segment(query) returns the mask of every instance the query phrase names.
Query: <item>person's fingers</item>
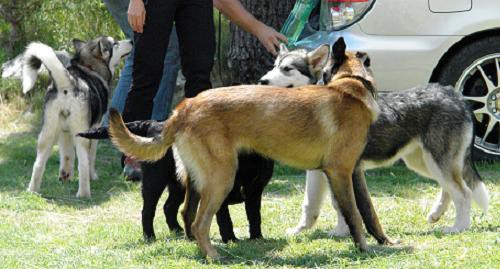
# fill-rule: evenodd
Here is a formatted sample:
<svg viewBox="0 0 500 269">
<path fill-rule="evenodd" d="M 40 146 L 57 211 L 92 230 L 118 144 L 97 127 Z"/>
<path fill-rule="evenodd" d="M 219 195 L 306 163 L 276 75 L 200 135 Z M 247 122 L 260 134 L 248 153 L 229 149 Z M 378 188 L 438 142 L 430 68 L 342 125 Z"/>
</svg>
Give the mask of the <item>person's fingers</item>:
<svg viewBox="0 0 500 269">
<path fill-rule="evenodd" d="M 266 48 L 268 51 L 269 52 L 275 56 L 277 55 L 277 52 L 273 42 L 272 41 L 268 43 L 266 47 Z"/>
<path fill-rule="evenodd" d="M 133 28 L 135 32 L 139 32 L 140 34 L 141 30 L 140 27 L 139 20 L 138 16 L 135 15 L 133 19 L 134 21 L 134 28 Z"/>
<path fill-rule="evenodd" d="M 131 14 L 129 16 L 129 22 L 131 27 L 134 32 L 137 32 L 138 28 L 137 27 L 137 17 L 135 15 Z"/>
<path fill-rule="evenodd" d="M 282 34 L 278 32 L 276 36 L 280 41 L 285 43 L 286 44 L 288 43 L 288 39 Z"/>
<path fill-rule="evenodd" d="M 145 25 L 146 17 L 147 14 L 146 11 L 144 11 L 143 16 L 143 22 L 142 20 L 143 27 Z"/>
<path fill-rule="evenodd" d="M 278 36 L 272 36 L 271 41 L 275 47 L 279 47 L 280 42 L 277 37 Z"/>
<path fill-rule="evenodd" d="M 142 34 L 144 27 L 146 15 L 146 12 L 145 11 L 141 13 L 140 20 L 140 31 Z"/>
</svg>

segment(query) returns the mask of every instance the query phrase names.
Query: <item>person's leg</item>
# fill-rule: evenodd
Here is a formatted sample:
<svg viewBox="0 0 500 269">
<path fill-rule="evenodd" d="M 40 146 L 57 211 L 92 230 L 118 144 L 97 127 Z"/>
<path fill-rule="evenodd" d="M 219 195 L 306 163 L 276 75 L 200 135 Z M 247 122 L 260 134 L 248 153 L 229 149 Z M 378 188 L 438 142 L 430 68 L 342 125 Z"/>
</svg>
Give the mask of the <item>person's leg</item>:
<svg viewBox="0 0 500 269">
<path fill-rule="evenodd" d="M 179 39 L 182 71 L 186 78 L 185 91 L 185 97 L 195 97 L 201 91 L 211 88 L 210 75 L 214 61 L 215 47 L 215 33 L 213 21 L 213 5 L 212 0 L 182 0 L 179 4 L 175 17 L 177 31 Z"/>
<path fill-rule="evenodd" d="M 133 57 L 133 50 L 132 52 L 125 61 L 123 69 L 121 70 L 119 79 L 117 84 L 114 90 L 110 106 L 120 111 L 124 111 L 123 110 L 132 79 Z M 108 10 L 127 38 L 132 39 L 133 37 L 133 31 L 130 26 L 128 22 L 127 15 L 129 0 L 103 0 Z M 108 115 L 107 112 L 103 118 L 102 126 L 108 126 Z"/>
<path fill-rule="evenodd" d="M 174 25 L 170 35 L 170 40 L 165 57 L 163 70 L 163 74 L 158 91 L 154 99 L 154 104 L 151 119 L 160 121 L 165 120 L 168 116 L 171 110 L 172 101 L 174 93 L 176 88 L 176 84 L 178 72 L 180 68 L 180 62 L 179 47 L 177 35 Z"/>
<path fill-rule="evenodd" d="M 171 31 L 176 9 L 177 1 L 173 0 L 149 0 L 146 4 L 146 18 L 143 33 L 135 33 L 134 38 L 135 43 L 134 58 L 132 77 L 132 84 L 124 108 L 123 117 L 126 122 L 141 120 L 150 119 L 153 105 L 153 101 L 159 86 L 163 72 L 164 61 L 165 55 L 169 41 L 169 34 Z"/>
</svg>

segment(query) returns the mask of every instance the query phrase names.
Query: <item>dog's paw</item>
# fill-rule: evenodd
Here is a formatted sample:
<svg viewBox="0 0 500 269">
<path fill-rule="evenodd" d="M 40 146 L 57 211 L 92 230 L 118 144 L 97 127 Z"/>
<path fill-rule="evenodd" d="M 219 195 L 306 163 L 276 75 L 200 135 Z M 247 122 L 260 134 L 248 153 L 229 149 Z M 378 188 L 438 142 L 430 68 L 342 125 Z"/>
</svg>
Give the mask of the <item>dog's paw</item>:
<svg viewBox="0 0 500 269">
<path fill-rule="evenodd" d="M 37 189 L 31 186 L 30 186 L 25 190 L 28 192 L 37 194 L 38 192 L 39 194 L 39 189 Z"/>
<path fill-rule="evenodd" d="M 427 222 L 431 224 L 434 223 L 436 223 L 441 218 L 442 214 L 440 214 L 437 212 L 430 212 L 427 217 Z"/>
<path fill-rule="evenodd" d="M 331 237 L 346 237 L 350 235 L 349 229 L 347 225 L 345 226 L 341 226 L 337 225 L 333 230 L 328 233 L 328 236 Z"/>
<path fill-rule="evenodd" d="M 384 240 L 380 241 L 379 244 L 384 245 L 392 246 L 393 245 L 397 245 L 402 243 L 402 241 L 398 239 L 393 239 L 389 237 L 386 236 Z"/>
<path fill-rule="evenodd" d="M 59 180 L 64 183 L 64 182 L 68 182 L 72 176 L 72 173 L 70 172 L 68 172 L 64 170 L 60 170 L 59 173 Z"/>
<path fill-rule="evenodd" d="M 443 228 L 443 232 L 444 234 L 448 234 L 459 233 L 464 231 L 467 230 L 467 227 L 460 227 L 452 226 L 450 227 L 445 227 Z"/>
<path fill-rule="evenodd" d="M 90 198 L 91 196 L 91 194 L 89 190 L 85 191 L 79 190 L 78 191 L 76 195 L 77 198 Z"/>
<path fill-rule="evenodd" d="M 289 236 L 293 236 L 297 235 L 305 229 L 307 229 L 303 226 L 299 226 L 301 225 L 298 226 L 293 228 L 289 228 L 286 230 L 286 234 Z"/>
</svg>

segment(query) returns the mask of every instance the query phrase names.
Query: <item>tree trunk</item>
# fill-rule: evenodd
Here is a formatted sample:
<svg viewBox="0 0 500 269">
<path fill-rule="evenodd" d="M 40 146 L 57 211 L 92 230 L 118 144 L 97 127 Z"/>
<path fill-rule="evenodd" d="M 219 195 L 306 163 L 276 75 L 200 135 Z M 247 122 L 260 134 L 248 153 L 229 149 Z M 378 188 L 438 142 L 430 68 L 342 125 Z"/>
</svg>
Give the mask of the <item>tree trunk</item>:
<svg viewBox="0 0 500 269">
<path fill-rule="evenodd" d="M 274 58 L 261 44 L 258 39 L 235 25 L 231 22 L 230 29 L 231 35 L 230 46 L 228 54 L 228 65 L 231 71 L 233 84 L 247 84 L 256 83 L 263 74 L 272 68 Z M 279 31 L 289 14 L 296 0 L 241 0 L 241 2 L 247 9 L 251 13 L 258 19 L 267 25 Z"/>
</svg>

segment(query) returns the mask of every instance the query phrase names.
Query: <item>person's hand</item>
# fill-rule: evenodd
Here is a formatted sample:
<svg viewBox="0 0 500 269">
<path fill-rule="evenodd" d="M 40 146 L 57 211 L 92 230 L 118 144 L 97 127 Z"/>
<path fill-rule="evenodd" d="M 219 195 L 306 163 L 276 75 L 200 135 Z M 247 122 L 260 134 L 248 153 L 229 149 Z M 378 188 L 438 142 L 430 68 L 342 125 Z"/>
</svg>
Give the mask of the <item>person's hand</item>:
<svg viewBox="0 0 500 269">
<path fill-rule="evenodd" d="M 275 56 L 277 55 L 277 48 L 279 48 L 280 41 L 281 42 L 288 43 L 287 38 L 283 35 L 271 27 L 268 26 L 264 24 L 260 24 L 262 25 L 256 29 L 255 34 L 255 35 L 266 49 L 267 51 L 271 53 Z"/>
<path fill-rule="evenodd" d="M 143 0 L 131 0 L 129 4 L 128 13 L 128 21 L 131 27 L 135 32 L 142 33 L 143 31 L 143 27 L 145 23 L 146 16 L 146 12 Z"/>
</svg>

